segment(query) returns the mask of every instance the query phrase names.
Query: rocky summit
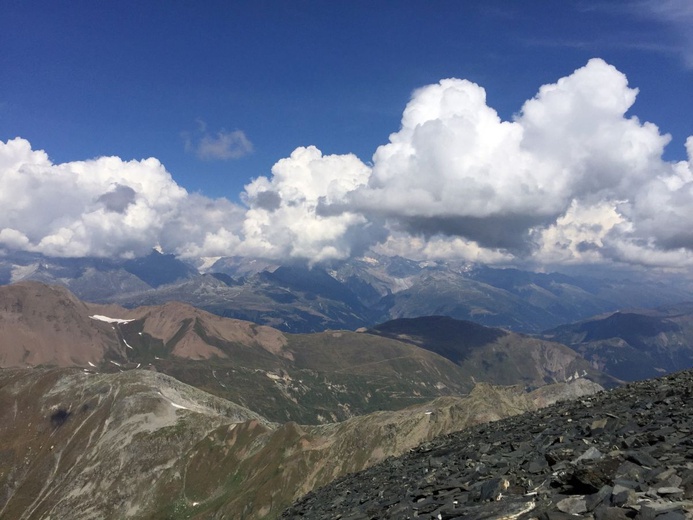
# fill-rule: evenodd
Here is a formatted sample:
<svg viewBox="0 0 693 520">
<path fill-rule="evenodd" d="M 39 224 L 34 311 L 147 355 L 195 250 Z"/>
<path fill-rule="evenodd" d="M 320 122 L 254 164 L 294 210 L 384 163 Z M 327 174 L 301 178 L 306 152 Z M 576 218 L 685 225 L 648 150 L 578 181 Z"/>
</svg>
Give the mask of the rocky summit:
<svg viewBox="0 0 693 520">
<path fill-rule="evenodd" d="M 542 410 L 467 429 L 423 444 L 402 457 L 389 459 L 360 473 L 349 475 L 307 495 L 283 513 L 282 518 L 361 520 L 390 518 L 459 519 L 526 519 L 559 520 L 579 517 L 598 520 L 635 519 L 681 520 L 693 517 L 693 370 L 639 382 L 569 402 L 559 403 Z"/>
</svg>

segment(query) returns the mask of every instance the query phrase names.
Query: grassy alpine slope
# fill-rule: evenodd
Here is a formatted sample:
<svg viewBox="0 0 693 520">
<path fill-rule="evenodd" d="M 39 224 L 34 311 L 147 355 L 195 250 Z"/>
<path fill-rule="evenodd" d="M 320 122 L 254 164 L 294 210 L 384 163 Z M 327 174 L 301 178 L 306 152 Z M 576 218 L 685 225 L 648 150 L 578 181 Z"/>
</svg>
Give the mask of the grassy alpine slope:
<svg viewBox="0 0 693 520">
<path fill-rule="evenodd" d="M 447 397 L 393 412 L 379 412 L 328 425 L 300 426 L 294 422 L 275 424 L 247 409 L 151 371 L 135 370 L 113 374 L 96 374 L 68 368 L 0 369 L 0 517 L 21 519 L 56 518 L 149 518 L 153 519 L 274 518 L 296 498 L 347 473 L 363 469 L 392 455 L 396 456 L 433 437 L 476 424 L 538 408 L 558 398 L 576 397 L 599 388 L 585 380 L 548 387 L 529 395 L 518 389 L 480 385 L 467 397 Z"/>
</svg>

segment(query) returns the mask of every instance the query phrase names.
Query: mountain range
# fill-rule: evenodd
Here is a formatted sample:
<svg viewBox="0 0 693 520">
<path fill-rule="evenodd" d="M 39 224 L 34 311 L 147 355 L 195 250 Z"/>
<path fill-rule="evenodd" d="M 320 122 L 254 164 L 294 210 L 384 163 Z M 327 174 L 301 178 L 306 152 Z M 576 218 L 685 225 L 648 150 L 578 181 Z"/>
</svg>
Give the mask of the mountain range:
<svg viewBox="0 0 693 520">
<path fill-rule="evenodd" d="M 658 307 L 693 301 L 693 285 L 677 277 L 635 272 L 632 278 L 606 279 L 590 276 L 572 276 L 556 273 L 541 273 L 450 262 L 417 262 L 398 257 L 372 256 L 313 267 L 300 264 L 285 264 L 259 259 L 227 257 L 205 264 L 203 272 L 169 255 L 154 251 L 147 257 L 129 260 L 112 260 L 88 258 L 51 258 L 31 253 L 4 252 L 0 257 L 0 285 L 29 280 L 64 286 L 84 301 L 114 303 L 131 308 L 146 305 L 158 305 L 173 300 L 184 302 L 221 316 L 251 321 L 293 333 L 368 327 L 393 319 L 440 315 L 519 332 L 535 333 L 617 310 Z"/>
<path fill-rule="evenodd" d="M 356 332 L 344 330 L 305 334 L 290 334 L 265 326 L 215 315 L 180 302 L 129 309 L 113 305 L 83 303 L 65 288 L 33 282 L 22 282 L 0 288 L 0 367 L 59 366 L 111 372 L 143 368 L 159 371 L 213 394 L 248 407 L 273 421 L 296 421 L 305 424 L 331 422 L 385 409 L 396 409 L 448 395 L 466 395 L 477 382 L 537 388 L 549 383 L 565 382 L 578 373 L 606 386 L 613 386 L 618 380 L 593 368 L 571 349 L 561 344 L 449 318 L 423 318 L 388 322 L 370 331 Z"/>
<path fill-rule="evenodd" d="M 419 263 L 399 258 L 371 257 L 329 266 L 280 265 L 269 261 L 225 258 L 208 265 L 205 273 L 169 255 L 157 253 L 135 260 L 52 259 L 30 254 L 5 254 L 0 264 L 0 340 L 0 518 L 276 518 L 290 503 L 314 489 L 391 457 L 397 457 L 440 435 L 534 410 L 562 400 L 587 396 L 622 383 L 691 367 L 693 360 L 693 308 L 687 284 L 656 280 L 605 282 L 590 278 L 463 265 Z"/>
<path fill-rule="evenodd" d="M 569 375 L 585 364 L 575 354 L 566 356 L 567 347 L 531 338 L 526 349 L 556 350 L 554 366 L 508 388 L 470 379 L 464 357 L 452 359 L 439 355 L 433 342 L 426 348 L 417 347 L 411 327 L 383 326 L 392 336 L 409 336 L 406 341 L 377 332 L 332 331 L 292 335 L 267 327 L 220 316 L 177 302 L 134 309 L 82 302 L 63 287 L 23 281 L 0 289 L 0 414 L 0 517 L 24 518 L 271 518 L 314 487 L 408 450 L 435 436 L 598 391 L 603 388 L 588 378 Z M 491 355 L 503 331 L 488 329 L 465 344 L 465 351 L 483 359 Z M 452 326 L 477 331 L 478 324 L 450 321 Z M 613 381 L 607 375 L 591 371 L 593 377 Z"/>
</svg>

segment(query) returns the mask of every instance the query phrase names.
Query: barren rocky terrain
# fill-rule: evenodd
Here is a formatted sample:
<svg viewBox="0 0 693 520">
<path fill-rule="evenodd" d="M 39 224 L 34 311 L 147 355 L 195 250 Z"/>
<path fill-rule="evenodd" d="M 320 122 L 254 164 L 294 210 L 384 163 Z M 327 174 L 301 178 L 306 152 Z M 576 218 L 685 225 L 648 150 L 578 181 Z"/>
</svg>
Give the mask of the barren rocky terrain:
<svg viewBox="0 0 693 520">
<path fill-rule="evenodd" d="M 505 518 L 554 520 L 580 517 L 599 520 L 632 518 L 637 519 L 684 520 L 693 516 L 693 370 L 653 380 L 643 381 L 573 401 L 558 403 L 545 409 L 474 427 L 424 443 L 402 457 L 389 459 L 363 472 L 347 476 L 326 487 L 309 494 L 283 513 L 282 518 L 362 520 L 387 518 L 470 519 Z"/>
</svg>

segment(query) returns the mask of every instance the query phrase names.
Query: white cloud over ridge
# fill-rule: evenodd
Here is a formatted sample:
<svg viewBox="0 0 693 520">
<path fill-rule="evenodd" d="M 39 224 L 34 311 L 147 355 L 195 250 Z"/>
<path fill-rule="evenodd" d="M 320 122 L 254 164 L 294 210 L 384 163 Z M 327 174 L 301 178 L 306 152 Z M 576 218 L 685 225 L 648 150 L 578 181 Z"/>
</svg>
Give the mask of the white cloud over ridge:
<svg viewBox="0 0 693 520">
<path fill-rule="evenodd" d="M 508 264 L 519 261 L 541 264 L 621 263 L 669 267 L 693 266 L 693 136 L 687 140 L 688 161 L 665 162 L 661 155 L 670 138 L 653 125 L 628 114 L 638 94 L 620 71 L 596 58 L 572 74 L 540 88 L 511 121 L 503 121 L 487 103 L 483 88 L 466 80 L 446 79 L 415 91 L 403 114 L 401 128 L 377 149 L 369 166 L 353 155 L 324 155 L 314 146 L 300 147 L 272 167 L 271 175 L 254 178 L 241 196 L 245 206 L 186 192 L 156 159 L 126 162 L 114 156 L 54 165 L 44 152 L 32 150 L 28 142 L 19 138 L 0 144 L 0 246 L 60 256 L 137 256 L 156 245 L 185 257 L 241 255 L 279 259 L 296 258 L 316 262 L 359 255 L 372 246 L 381 252 L 425 259 L 453 259 Z"/>
</svg>

